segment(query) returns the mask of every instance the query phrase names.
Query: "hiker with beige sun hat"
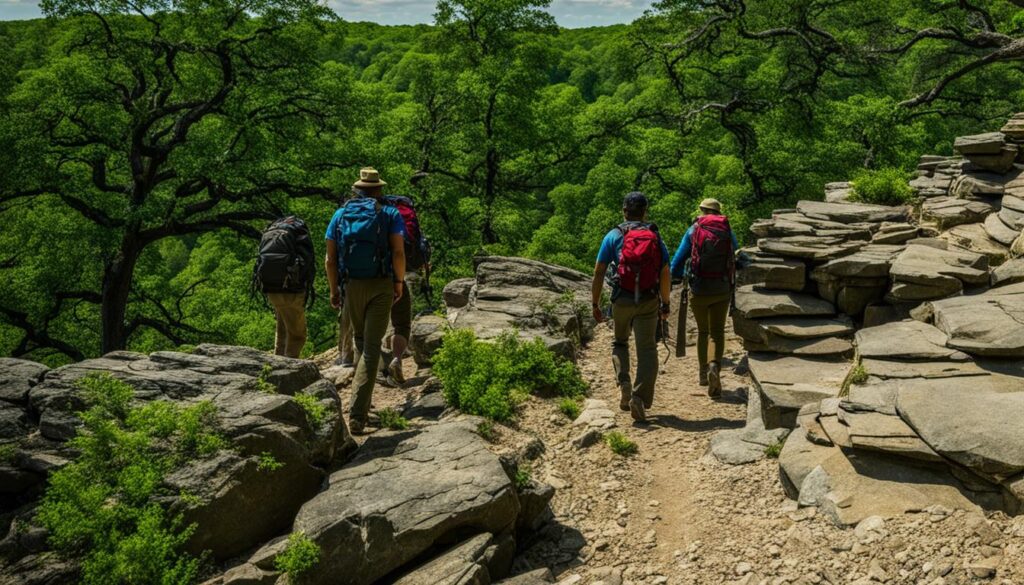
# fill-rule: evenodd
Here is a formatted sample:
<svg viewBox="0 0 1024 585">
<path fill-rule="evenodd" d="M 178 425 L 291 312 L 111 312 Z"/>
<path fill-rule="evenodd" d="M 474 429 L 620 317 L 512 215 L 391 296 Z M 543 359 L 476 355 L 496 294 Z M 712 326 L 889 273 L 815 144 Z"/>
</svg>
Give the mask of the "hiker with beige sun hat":
<svg viewBox="0 0 1024 585">
<path fill-rule="evenodd" d="M 336 309 L 342 309 L 340 285 L 344 287 L 344 309 L 347 313 L 354 336 L 356 369 L 353 382 L 354 395 L 350 412 L 350 430 L 355 434 L 362 434 L 368 422 L 372 395 L 381 356 L 381 343 L 388 326 L 392 305 L 404 296 L 406 265 L 404 238 L 405 224 L 398 210 L 383 201 L 383 189 L 387 184 L 376 169 L 369 167 L 360 170 L 359 180 L 352 187 L 354 196 L 335 213 L 327 229 L 325 267 L 331 293 L 331 304 Z"/>
<path fill-rule="evenodd" d="M 735 282 L 735 267 L 734 256 L 739 244 L 729 225 L 727 217 L 723 215 L 721 203 L 715 199 L 702 200 L 698 208 L 698 216 L 684 236 L 671 263 L 672 277 L 678 279 L 685 278 L 689 284 L 690 294 L 689 301 L 698 329 L 699 384 L 708 387 L 708 396 L 717 397 L 721 394 L 721 364 L 723 357 L 725 341 L 725 327 Z"/>
</svg>

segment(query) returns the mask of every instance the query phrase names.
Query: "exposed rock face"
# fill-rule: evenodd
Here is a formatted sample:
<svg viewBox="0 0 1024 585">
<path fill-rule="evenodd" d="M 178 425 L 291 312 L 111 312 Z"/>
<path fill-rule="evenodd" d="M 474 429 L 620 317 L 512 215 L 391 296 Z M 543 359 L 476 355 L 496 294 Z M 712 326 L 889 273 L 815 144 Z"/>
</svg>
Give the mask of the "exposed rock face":
<svg viewBox="0 0 1024 585">
<path fill-rule="evenodd" d="M 969 224 L 957 226 L 939 236 L 950 243 L 951 249 L 963 250 L 983 255 L 987 257 L 990 266 L 997 266 L 1005 262 L 1009 255 L 1009 250 L 1006 246 L 989 236 L 988 231 L 982 223 Z M 993 214 L 988 217 L 996 216 Z"/>
<path fill-rule="evenodd" d="M 930 302 L 929 306 L 936 327 L 949 336 L 948 345 L 974 355 L 1019 358 L 1024 357 L 1024 282 L 996 288 L 984 294 L 959 297 Z"/>
<path fill-rule="evenodd" d="M 855 203 L 831 203 L 808 201 L 800 201 L 797 205 L 797 211 L 810 218 L 845 223 L 853 223 L 862 222 L 866 223 L 899 222 L 907 221 L 908 213 L 907 208 Z"/>
<path fill-rule="evenodd" d="M 935 197 L 926 200 L 922 205 L 921 218 L 923 223 L 932 225 L 942 231 L 958 225 L 982 222 L 988 214 L 995 212 L 998 208 L 987 201 L 962 199 L 951 197 Z"/>
<path fill-rule="evenodd" d="M 803 405 L 838 396 L 851 365 L 844 360 L 840 361 L 775 356 L 762 353 L 752 353 L 748 357 L 751 376 L 760 395 L 762 416 L 765 427 L 769 429 L 781 427 L 795 428 L 797 413 Z"/>
<path fill-rule="evenodd" d="M 946 346 L 948 338 L 942 331 L 930 325 L 911 320 L 862 329 L 856 333 L 856 343 L 859 355 L 864 358 L 869 358 L 942 361 L 949 360 L 967 360 L 967 355 Z"/>
<path fill-rule="evenodd" d="M 484 533 L 471 538 L 453 547 L 439 556 L 395 580 L 394 585 L 419 585 L 429 583 L 439 585 L 463 585 L 473 583 L 492 583 L 492 575 L 505 575 L 509 572 L 515 551 L 514 539 L 507 535 L 497 540 L 492 534 Z"/>
<path fill-rule="evenodd" d="M 761 253 L 757 248 L 743 250 L 750 259 L 750 263 L 744 268 L 737 271 L 737 286 L 754 285 L 761 285 L 765 288 L 773 290 L 784 290 L 798 292 L 805 288 L 807 267 L 803 261 L 778 257 Z"/>
<path fill-rule="evenodd" d="M 976 135 L 959 137 L 954 141 L 954 149 L 958 152 L 965 155 L 980 154 L 997 154 L 1001 151 L 1005 144 L 1005 136 L 1000 131 Z"/>
<path fill-rule="evenodd" d="M 736 289 L 736 310 L 746 318 L 751 319 L 766 317 L 791 316 L 829 316 L 835 314 L 835 308 L 825 300 L 809 295 L 789 292 L 758 289 L 753 286 L 745 286 Z"/>
<path fill-rule="evenodd" d="M 323 491 L 304 505 L 295 519 L 293 531 L 301 531 L 321 547 L 321 561 L 305 578 L 307 583 L 370 584 L 400 568 L 429 550 L 468 533 L 502 534 L 514 526 L 520 507 L 514 486 L 496 456 L 492 454 L 469 421 L 454 421 L 432 425 L 422 431 L 376 434 L 367 440 L 354 460 L 330 476 Z M 466 560 L 461 553 L 455 556 Z"/>
<path fill-rule="evenodd" d="M 209 400 L 216 408 L 219 431 L 231 442 L 233 448 L 182 466 L 165 479 L 172 492 L 188 494 L 189 498 L 176 498 L 170 503 L 171 511 L 182 514 L 186 523 L 196 522 L 199 527 L 188 544 L 192 552 L 210 551 L 215 559 L 225 559 L 263 542 L 286 528 L 301 504 L 318 492 L 326 467 L 343 459 L 355 447 L 340 415 L 342 405 L 333 385 L 322 378 L 313 363 L 270 355 L 248 348 L 202 345 L 193 354 L 158 352 L 148 356 L 123 351 L 49 371 L 29 392 L 29 401 L 38 417 L 41 439 L 60 442 L 73 436 L 79 421 L 75 413 L 84 406 L 75 383 L 89 373 L 106 372 L 136 388 L 137 400 L 169 400 L 186 404 Z M 319 399 L 329 415 L 318 428 L 313 426 L 301 406 L 291 397 L 300 390 Z M 271 472 L 258 470 L 258 460 L 261 453 L 270 453 L 283 467 Z M 277 393 L 260 392 L 257 381 L 265 366 L 270 367 L 266 380 L 277 386 Z M 23 464 L 40 469 L 30 453 L 20 459 Z M 19 365 L 18 369 L 37 379 L 39 370 Z"/>
<path fill-rule="evenodd" d="M 993 271 L 991 283 L 993 287 L 996 287 L 1024 282 L 1024 259 L 1018 258 L 1010 261 L 1000 266 Z"/>
<path fill-rule="evenodd" d="M 448 305 L 448 323 L 451 327 L 472 329 L 480 339 L 491 339 L 509 330 L 517 329 L 523 338 L 541 338 L 550 349 L 567 358 L 574 359 L 579 343 L 592 337 L 595 323 L 589 311 L 590 277 L 574 270 L 523 258 L 489 256 L 477 259 L 475 279 L 463 279 L 449 284 L 445 290 L 445 300 Z M 428 366 L 432 353 L 439 347 L 444 325 L 432 316 L 420 316 L 414 325 L 411 348 L 418 364 Z"/>
<path fill-rule="evenodd" d="M 943 250 L 929 246 L 911 244 L 894 261 L 890 273 L 895 285 L 890 294 L 898 300 L 909 301 L 927 300 L 929 298 L 939 298 L 960 292 L 966 285 L 983 285 L 988 283 L 988 260 L 985 256 L 962 250 Z"/>
</svg>

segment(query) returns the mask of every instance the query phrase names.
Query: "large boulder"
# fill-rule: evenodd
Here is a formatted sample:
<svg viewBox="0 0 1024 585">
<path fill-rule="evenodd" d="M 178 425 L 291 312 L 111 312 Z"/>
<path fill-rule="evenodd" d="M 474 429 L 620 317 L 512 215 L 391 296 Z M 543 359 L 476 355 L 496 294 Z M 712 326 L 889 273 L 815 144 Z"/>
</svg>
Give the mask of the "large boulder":
<svg viewBox="0 0 1024 585">
<path fill-rule="evenodd" d="M 761 414 L 765 427 L 769 429 L 782 427 L 793 428 L 800 408 L 807 404 L 819 402 L 823 399 L 838 396 L 851 366 L 847 360 L 829 360 L 776 355 L 761 353 L 752 353 L 748 355 L 750 373 L 761 400 Z"/>
<path fill-rule="evenodd" d="M 955 139 L 954 146 L 954 150 L 964 155 L 983 154 L 997 154 L 1001 151 L 1005 144 L 1005 136 L 1000 132 L 992 132 L 982 134 L 959 137 Z"/>
<path fill-rule="evenodd" d="M 50 369 L 46 366 L 38 363 L 25 360 L 10 358 L 0 358 L 0 400 L 16 404 L 23 404 L 27 403 L 30 389 L 37 384 Z"/>
<path fill-rule="evenodd" d="M 969 357 L 957 350 L 946 346 L 948 339 L 946 334 L 931 325 L 917 321 L 909 320 L 861 329 L 856 333 L 855 341 L 859 355 L 864 358 L 874 358 L 894 360 L 953 360 L 964 361 Z"/>
<path fill-rule="evenodd" d="M 742 337 L 748 350 L 810 356 L 846 355 L 852 352 L 852 345 L 847 338 L 853 334 L 854 330 L 852 322 L 848 317 L 842 316 L 834 318 L 822 317 L 783 317 L 760 319 L 748 319 L 737 313 L 733 318 L 735 332 Z"/>
<path fill-rule="evenodd" d="M 895 285 L 891 293 L 897 300 L 906 301 L 926 300 L 930 298 L 938 298 L 959 292 L 966 285 L 987 285 L 989 278 L 987 256 L 963 250 L 945 250 L 930 246 L 911 243 L 893 262 L 890 273 Z"/>
<path fill-rule="evenodd" d="M 95 373 L 106 373 L 135 387 L 138 401 L 167 400 L 186 405 L 208 400 L 216 410 L 218 431 L 230 442 L 231 448 L 184 464 L 164 479 L 173 493 L 183 494 L 166 502 L 174 513 L 181 513 L 185 522 L 198 524 L 187 547 L 194 553 L 209 551 L 215 559 L 226 559 L 261 543 L 285 529 L 301 505 L 318 491 L 327 467 L 343 460 L 355 448 L 341 415 L 341 403 L 333 384 L 323 379 L 313 362 L 270 355 L 250 348 L 202 345 L 194 353 L 158 352 L 148 356 L 123 351 L 52 370 L 29 393 L 30 404 L 39 415 L 39 430 L 42 436 L 59 442 L 73 437 L 79 424 L 77 413 L 85 406 L 75 384 L 83 377 Z M 302 391 L 319 401 L 327 414 L 317 426 L 292 395 Z M 283 466 L 273 471 L 260 469 L 260 456 L 267 452 Z M 274 387 L 270 393 L 260 379 Z"/>
<path fill-rule="evenodd" d="M 986 256 L 990 266 L 997 266 L 1005 262 L 1009 255 L 1009 248 L 992 238 L 982 223 L 977 223 L 964 225 L 959 225 L 942 234 L 940 237 L 950 243 L 951 249 L 960 249 Z"/>
<path fill-rule="evenodd" d="M 321 561 L 303 577 L 307 584 L 368 585 L 404 567 L 428 552 L 458 543 L 467 534 L 481 533 L 502 534 L 514 527 L 520 507 L 515 488 L 497 456 L 491 452 L 470 421 L 457 420 L 430 425 L 421 431 L 375 434 L 366 441 L 353 461 L 330 476 L 322 492 L 302 506 L 292 526 L 293 532 L 302 532 L 321 548 Z"/>
<path fill-rule="evenodd" d="M 1024 282 L 993 289 L 983 294 L 957 297 L 930 302 L 924 314 L 933 316 L 935 326 L 949 337 L 946 345 L 974 355 L 996 357 L 1024 358 Z"/>
<path fill-rule="evenodd" d="M 775 290 L 785 290 L 798 292 L 804 289 L 806 281 L 806 264 L 801 260 L 789 259 L 762 253 L 757 248 L 742 250 L 750 261 L 742 269 L 738 269 L 736 273 L 737 286 L 754 285 L 760 285 L 764 288 Z"/>
<path fill-rule="evenodd" d="M 930 224 L 940 230 L 945 230 L 958 225 L 982 222 L 990 214 L 999 208 L 988 201 L 964 199 L 952 197 L 934 197 L 925 201 L 922 205 L 921 212 L 921 221 L 925 224 Z"/>
<path fill-rule="evenodd" d="M 992 213 L 986 217 L 983 225 L 986 232 L 990 238 L 1005 246 L 1010 246 L 1019 235 L 1020 231 L 1008 225 L 1003 221 L 998 213 Z"/>
<path fill-rule="evenodd" d="M 448 283 L 443 290 L 443 296 L 445 304 L 449 309 L 458 309 L 464 307 L 469 304 L 473 287 L 476 282 L 474 278 L 464 278 L 454 280 Z"/>
<path fill-rule="evenodd" d="M 417 365 L 423 367 L 431 366 L 433 354 L 440 348 L 444 334 L 448 330 L 449 324 L 445 318 L 431 314 L 429 315 L 421 315 L 415 318 L 412 324 L 409 348 Z"/>
<path fill-rule="evenodd" d="M 508 573 L 515 553 L 515 541 L 508 535 L 498 539 L 487 533 L 472 537 L 448 550 L 437 557 L 406 573 L 394 581 L 394 585 L 421 585 L 425 584 L 444 585 L 464 585 L 490 583 Z"/>
<path fill-rule="evenodd" d="M 523 338 L 541 338 L 550 349 L 568 358 L 574 358 L 580 343 L 591 338 L 596 323 L 592 317 L 589 305 L 591 277 L 571 269 L 522 258 L 488 256 L 477 259 L 475 283 L 467 305 L 457 311 L 451 324 L 455 328 L 470 328 L 482 339 L 492 339 L 509 330 L 516 329 Z"/>
</svg>

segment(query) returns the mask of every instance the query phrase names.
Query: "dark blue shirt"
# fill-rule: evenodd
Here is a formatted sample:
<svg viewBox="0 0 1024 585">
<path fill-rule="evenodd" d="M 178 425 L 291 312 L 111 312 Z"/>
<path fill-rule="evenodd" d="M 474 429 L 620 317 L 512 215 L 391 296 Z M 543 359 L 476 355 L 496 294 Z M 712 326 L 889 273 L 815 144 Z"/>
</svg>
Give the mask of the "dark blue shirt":
<svg viewBox="0 0 1024 585">
<path fill-rule="evenodd" d="M 692 224 L 685 234 L 671 262 L 671 273 L 674 278 L 681 278 L 685 276 L 686 270 L 686 261 L 690 258 L 692 250 L 692 234 L 694 230 L 694 226 Z M 734 233 L 730 229 L 730 238 L 731 238 L 734 252 L 739 248 L 737 239 Z"/>
</svg>

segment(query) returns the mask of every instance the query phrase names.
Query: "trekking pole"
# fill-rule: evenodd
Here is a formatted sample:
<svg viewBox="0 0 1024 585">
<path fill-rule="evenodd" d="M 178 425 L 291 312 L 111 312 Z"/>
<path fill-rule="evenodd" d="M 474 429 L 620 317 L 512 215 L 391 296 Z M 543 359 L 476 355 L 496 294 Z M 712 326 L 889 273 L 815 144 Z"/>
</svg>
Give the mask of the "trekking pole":
<svg viewBox="0 0 1024 585">
<path fill-rule="evenodd" d="M 686 334 L 687 336 L 686 326 L 688 307 L 688 285 L 687 278 L 684 276 L 681 288 L 681 292 L 678 316 L 677 317 L 677 331 L 675 353 L 675 358 L 686 357 Z"/>
</svg>

